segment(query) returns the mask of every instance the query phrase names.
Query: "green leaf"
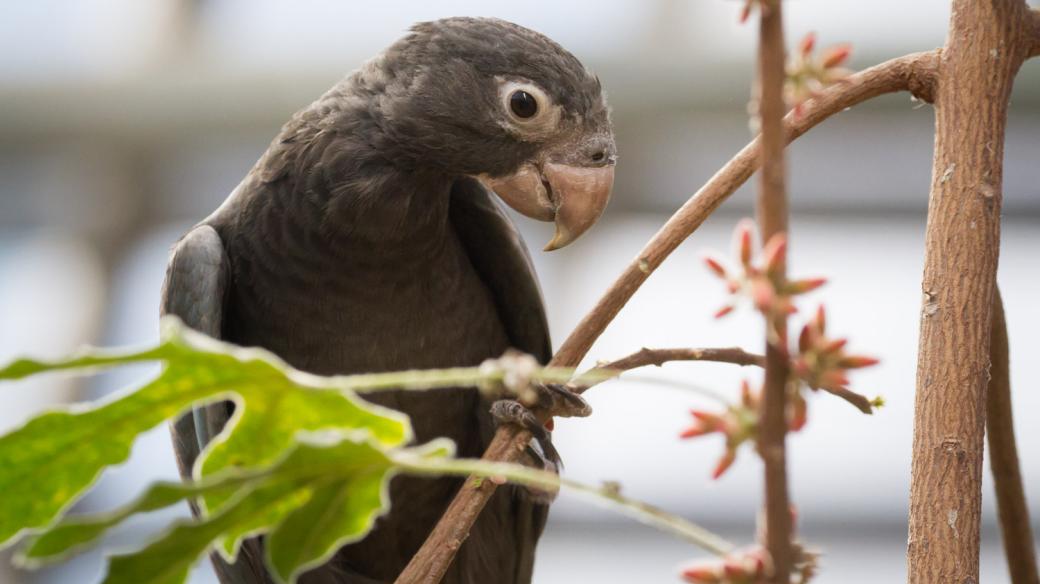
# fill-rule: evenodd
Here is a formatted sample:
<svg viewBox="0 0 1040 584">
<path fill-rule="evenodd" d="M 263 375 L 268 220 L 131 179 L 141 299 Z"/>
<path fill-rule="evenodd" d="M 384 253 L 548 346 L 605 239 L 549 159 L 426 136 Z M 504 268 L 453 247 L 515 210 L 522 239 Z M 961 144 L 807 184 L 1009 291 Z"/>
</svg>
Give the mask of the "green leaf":
<svg viewBox="0 0 1040 584">
<path fill-rule="evenodd" d="M 217 513 L 197 522 L 182 523 L 138 552 L 113 557 L 104 584 L 135 584 L 149 582 L 183 582 L 183 576 L 215 540 L 233 538 L 235 533 L 271 533 L 266 540 L 267 563 L 280 580 L 293 583 L 299 573 L 328 559 L 344 544 L 361 539 L 371 528 L 377 517 L 389 509 L 388 483 L 396 471 L 395 461 L 383 450 L 383 446 L 356 432 L 353 437 L 332 434 L 300 437 L 301 444 L 248 488 L 242 490 Z M 429 448 L 402 450 L 425 458 L 449 455 L 454 450 L 438 440 L 434 451 Z M 275 525 L 269 524 L 271 508 L 280 508 L 284 519 Z"/>
<path fill-rule="evenodd" d="M 0 370 L 0 379 L 15 379 L 46 371 L 101 367 L 151 360 L 165 361 L 166 366 L 159 377 L 138 390 L 123 394 L 91 408 L 74 407 L 41 415 L 0 439 L 0 544 L 10 541 L 24 529 L 45 527 L 93 483 L 105 467 L 125 461 L 136 436 L 195 405 L 230 398 L 238 405 L 234 419 L 199 461 L 205 463 L 204 476 L 229 467 L 258 468 L 270 463 L 292 445 L 295 430 L 363 430 L 383 445 L 400 445 L 411 439 L 411 428 L 405 415 L 367 403 L 345 388 L 351 378 L 322 378 L 296 371 L 268 351 L 235 347 L 191 331 L 174 319 L 164 321 L 162 344 L 146 351 L 117 353 L 96 351 L 53 363 L 21 359 Z M 242 427 L 231 435 L 233 425 Z"/>
<path fill-rule="evenodd" d="M 97 540 L 106 532 L 134 514 L 153 511 L 179 503 L 213 490 L 224 489 L 237 489 L 256 482 L 269 473 L 233 474 L 188 484 L 162 482 L 151 485 L 142 496 L 131 503 L 110 512 L 66 517 L 45 531 L 29 539 L 17 558 L 17 562 L 24 567 L 31 568 L 63 559 L 71 551 Z"/>
</svg>

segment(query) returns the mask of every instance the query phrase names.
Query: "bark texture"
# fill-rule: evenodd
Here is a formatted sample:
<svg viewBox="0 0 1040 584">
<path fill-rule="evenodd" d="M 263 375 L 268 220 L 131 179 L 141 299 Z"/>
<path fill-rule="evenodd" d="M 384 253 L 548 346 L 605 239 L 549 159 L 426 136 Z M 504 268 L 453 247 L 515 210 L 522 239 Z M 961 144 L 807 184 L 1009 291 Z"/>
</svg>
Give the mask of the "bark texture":
<svg viewBox="0 0 1040 584">
<path fill-rule="evenodd" d="M 939 80 L 935 95 L 936 137 L 927 227 L 915 412 L 908 552 L 908 576 L 911 583 L 977 583 L 979 576 L 979 538 L 985 394 L 988 379 L 991 318 L 999 247 L 1003 149 L 1008 100 L 1014 77 L 1032 46 L 1032 18 L 1023 0 L 954 0 L 946 45 L 939 64 Z"/>
</svg>

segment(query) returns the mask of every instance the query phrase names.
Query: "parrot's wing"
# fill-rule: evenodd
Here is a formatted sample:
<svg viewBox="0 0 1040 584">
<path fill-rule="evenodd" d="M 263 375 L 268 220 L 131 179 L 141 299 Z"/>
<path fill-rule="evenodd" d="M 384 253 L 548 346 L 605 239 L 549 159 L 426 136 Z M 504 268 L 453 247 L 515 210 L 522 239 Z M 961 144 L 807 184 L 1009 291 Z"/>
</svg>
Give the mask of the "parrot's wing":
<svg viewBox="0 0 1040 584">
<path fill-rule="evenodd" d="M 219 235 L 210 225 L 200 225 L 191 230 L 176 244 L 170 258 L 162 291 L 161 314 L 178 316 L 186 326 L 215 338 L 221 338 L 224 306 L 229 277 L 229 262 Z M 227 419 L 228 408 L 226 403 L 217 403 L 184 415 L 174 423 L 172 428 L 174 445 L 181 474 L 185 478 L 191 478 L 193 465 L 201 449 L 220 431 Z"/>
<path fill-rule="evenodd" d="M 474 179 L 464 178 L 455 182 L 452 190 L 450 207 L 451 221 L 470 259 L 484 283 L 489 289 L 512 346 L 517 349 L 533 355 L 544 365 L 553 356 L 544 304 L 538 282 L 527 248 L 513 223 L 505 214 L 492 193 Z"/>
<path fill-rule="evenodd" d="M 552 349 L 543 299 L 529 253 L 518 231 L 497 202 L 495 196 L 476 180 L 466 178 L 456 182 L 453 188 L 450 209 L 452 222 L 471 261 L 491 293 L 513 347 L 533 355 L 544 365 L 551 359 Z M 511 503 L 514 521 L 517 561 L 514 582 L 531 582 L 536 543 L 544 529 L 548 513 L 548 505 L 535 500 L 521 488 L 515 488 Z"/>
<path fill-rule="evenodd" d="M 213 227 L 203 224 L 189 231 L 175 246 L 171 256 L 162 290 L 161 313 L 177 316 L 189 327 L 215 338 L 221 338 L 225 298 L 229 284 L 230 265 L 220 237 Z M 175 421 L 171 428 L 181 476 L 191 480 L 193 467 L 201 449 L 220 432 L 231 415 L 231 403 L 219 402 L 188 412 Z M 236 563 L 230 565 L 216 553 L 211 554 L 215 571 L 223 584 L 268 584 L 272 582 L 265 569 L 261 544 L 256 538 L 243 541 Z M 192 513 L 199 516 L 199 508 L 191 502 Z"/>
</svg>

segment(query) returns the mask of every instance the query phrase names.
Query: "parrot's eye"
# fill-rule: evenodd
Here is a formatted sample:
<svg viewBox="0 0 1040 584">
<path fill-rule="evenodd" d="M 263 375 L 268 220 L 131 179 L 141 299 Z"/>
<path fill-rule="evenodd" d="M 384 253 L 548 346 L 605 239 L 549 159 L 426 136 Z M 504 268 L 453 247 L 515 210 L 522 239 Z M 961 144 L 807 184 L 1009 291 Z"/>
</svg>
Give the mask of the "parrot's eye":
<svg viewBox="0 0 1040 584">
<path fill-rule="evenodd" d="M 535 83 L 527 80 L 498 78 L 498 91 L 500 102 L 505 119 L 500 122 L 507 131 L 522 140 L 529 141 L 543 140 L 556 133 L 561 114 L 561 109 L 544 90 Z"/>
<path fill-rule="evenodd" d="M 538 103 L 534 96 L 523 90 L 517 90 L 511 94 L 509 103 L 512 113 L 519 118 L 526 119 L 533 117 L 538 112 Z"/>
</svg>

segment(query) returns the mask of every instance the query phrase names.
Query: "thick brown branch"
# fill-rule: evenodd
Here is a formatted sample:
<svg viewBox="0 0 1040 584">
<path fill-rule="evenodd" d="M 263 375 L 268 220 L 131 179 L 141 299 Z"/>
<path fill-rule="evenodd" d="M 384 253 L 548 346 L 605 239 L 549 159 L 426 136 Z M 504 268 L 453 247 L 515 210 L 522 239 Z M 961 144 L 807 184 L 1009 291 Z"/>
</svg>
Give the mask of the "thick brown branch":
<svg viewBox="0 0 1040 584">
<path fill-rule="evenodd" d="M 676 212 L 635 258 L 573 331 L 555 355 L 552 365 L 574 367 L 579 363 L 593 343 L 647 278 L 679 244 L 697 229 L 710 214 L 752 175 L 758 166 L 759 142 L 756 138 L 721 169 L 686 203 Z M 790 142 L 835 113 L 883 94 L 907 90 L 925 101 L 931 101 L 940 56 L 939 50 L 903 56 L 854 74 L 841 84 L 828 88 L 817 98 L 807 103 L 798 119 L 790 115 L 785 119 L 785 140 Z M 478 514 L 495 489 L 493 481 L 467 481 L 423 546 L 397 580 L 398 584 L 435 584 L 439 582 Z M 502 426 L 483 457 L 490 460 L 515 461 L 530 439 L 530 434 L 514 426 Z"/>
<path fill-rule="evenodd" d="M 990 350 L 990 378 L 987 391 L 987 435 L 990 452 L 990 465 L 994 480 L 995 491 L 1005 553 L 1012 584 L 1040 584 L 1029 514 L 1019 464 L 1013 425 L 1009 367 L 1009 347 L 1004 309 L 998 290 L 994 299 L 991 329 Z"/>
<path fill-rule="evenodd" d="M 928 214 L 915 409 L 908 550 L 908 582 L 926 584 L 941 582 L 978 582 L 985 399 L 997 260 L 999 255 L 1003 157 L 1008 100 L 1015 75 L 1028 52 L 1032 29 L 1027 5 L 1021 0 L 954 0 L 935 98 L 936 134 Z"/>
</svg>

